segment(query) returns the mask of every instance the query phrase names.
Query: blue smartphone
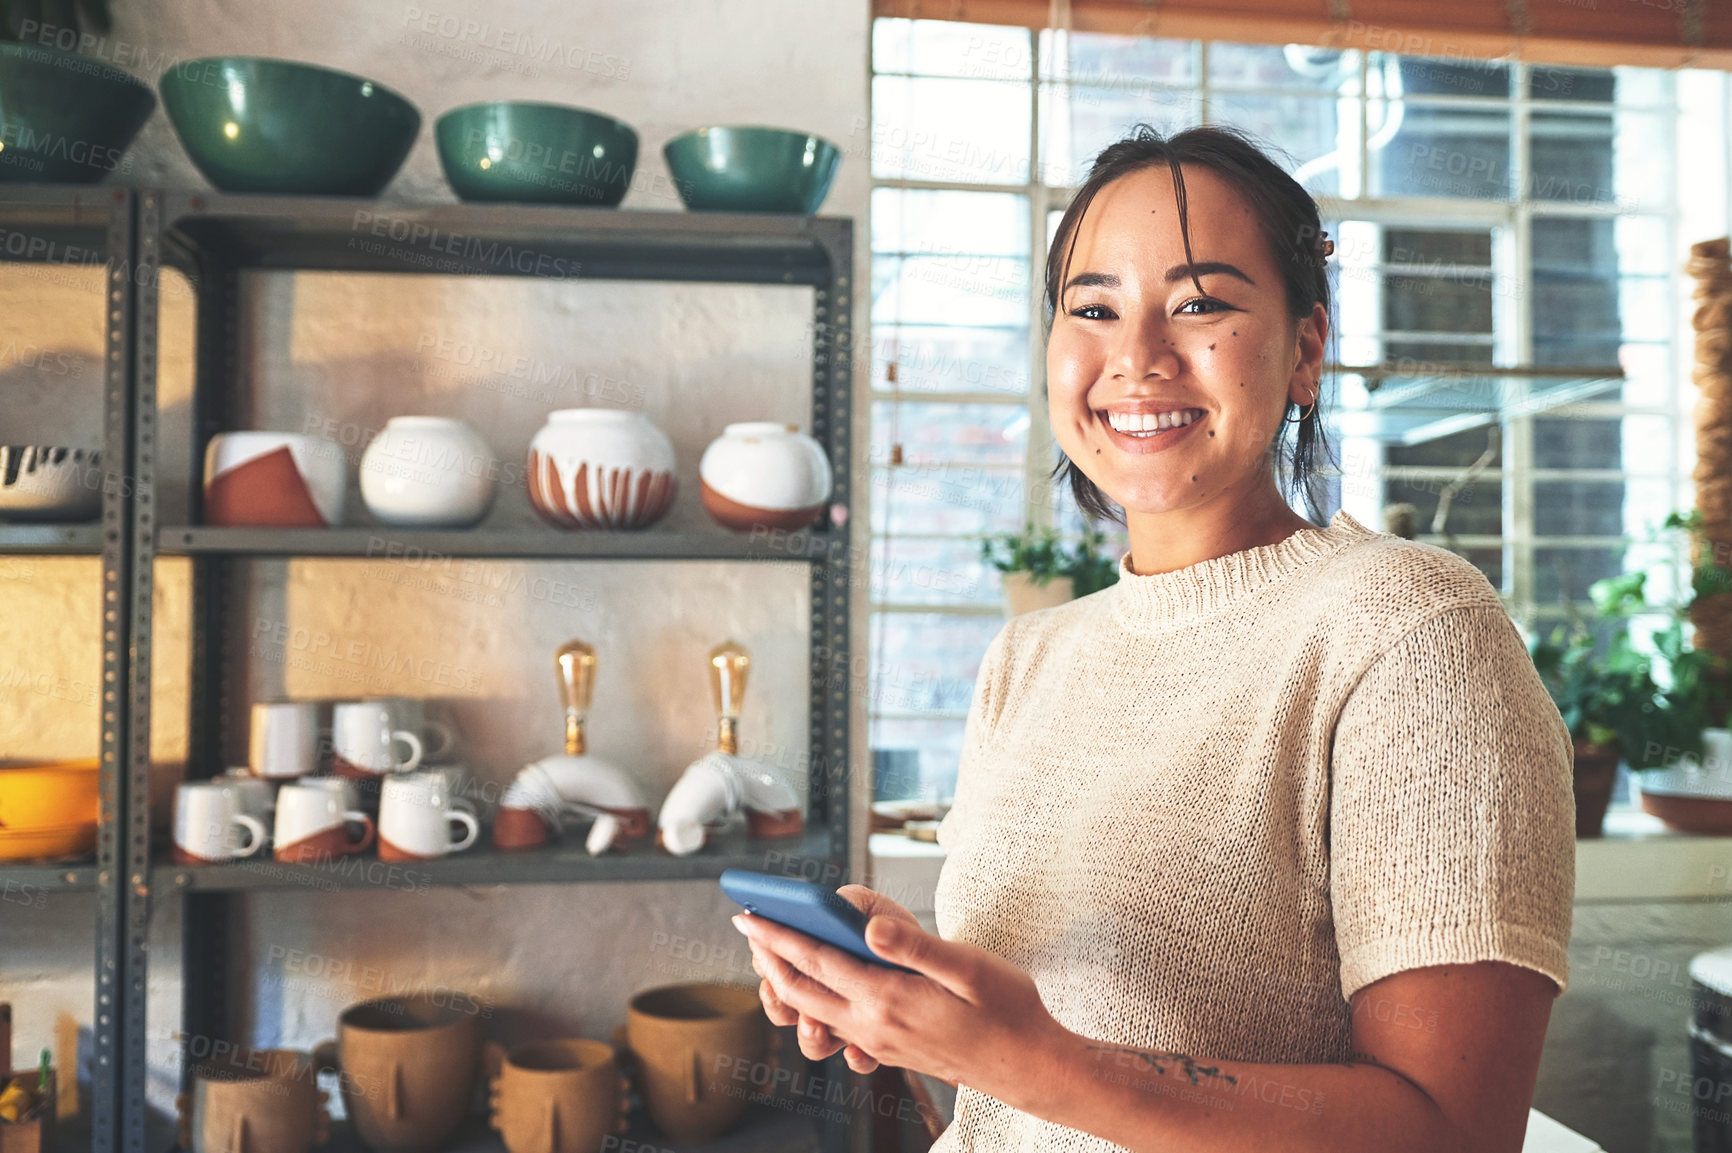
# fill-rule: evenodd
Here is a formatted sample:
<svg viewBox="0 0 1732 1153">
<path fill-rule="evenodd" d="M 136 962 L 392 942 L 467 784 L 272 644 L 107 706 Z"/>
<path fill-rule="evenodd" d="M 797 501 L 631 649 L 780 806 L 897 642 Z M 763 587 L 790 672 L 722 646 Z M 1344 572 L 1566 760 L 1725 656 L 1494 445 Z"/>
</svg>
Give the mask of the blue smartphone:
<svg viewBox="0 0 1732 1153">
<path fill-rule="evenodd" d="M 868 917 L 844 898 L 819 885 L 795 878 L 773 876 L 730 867 L 720 875 L 720 884 L 725 894 L 750 912 L 839 948 L 864 961 L 898 971 L 912 973 L 917 971 L 886 961 L 873 952 L 863 936 Z"/>
</svg>

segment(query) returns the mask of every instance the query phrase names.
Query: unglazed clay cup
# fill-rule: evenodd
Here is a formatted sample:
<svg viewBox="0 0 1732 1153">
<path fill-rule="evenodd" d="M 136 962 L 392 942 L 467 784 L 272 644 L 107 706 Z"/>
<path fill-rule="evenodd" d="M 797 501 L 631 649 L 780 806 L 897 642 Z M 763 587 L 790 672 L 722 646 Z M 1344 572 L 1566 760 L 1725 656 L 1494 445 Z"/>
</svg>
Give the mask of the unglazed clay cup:
<svg viewBox="0 0 1732 1153">
<path fill-rule="evenodd" d="M 508 1051 L 491 1041 L 483 1052 L 490 1075 L 490 1121 L 511 1153 L 598 1153 L 608 1135 L 617 1131 L 622 1115 L 622 1087 L 614 1048 L 606 1043 L 584 1039 L 563 1039 L 527 1044 Z"/>
<path fill-rule="evenodd" d="M 766 1060 L 769 1026 L 755 987 L 699 983 L 658 987 L 635 994 L 628 1004 L 627 1038 L 638 1071 L 639 1088 L 652 1121 L 675 1143 L 702 1143 L 720 1135 L 736 1122 L 747 1106 L 751 1081 L 736 1075 Z"/>
<path fill-rule="evenodd" d="M 320 1069 L 339 1072 L 346 1113 L 363 1143 L 380 1153 L 425 1153 L 438 1148 L 455 1132 L 469 1110 L 481 1059 L 479 1003 L 463 993 L 381 998 L 348 1007 L 338 1018 L 338 1038 L 320 1044 L 314 1055 Z"/>
<path fill-rule="evenodd" d="M 191 1092 L 176 1098 L 180 1126 L 179 1145 L 190 1153 L 304 1153 L 327 1138 L 330 1118 L 324 1106 L 329 1095 L 317 1088 L 315 1068 L 308 1054 L 293 1049 L 241 1050 L 198 1063 L 193 1069 Z"/>
</svg>

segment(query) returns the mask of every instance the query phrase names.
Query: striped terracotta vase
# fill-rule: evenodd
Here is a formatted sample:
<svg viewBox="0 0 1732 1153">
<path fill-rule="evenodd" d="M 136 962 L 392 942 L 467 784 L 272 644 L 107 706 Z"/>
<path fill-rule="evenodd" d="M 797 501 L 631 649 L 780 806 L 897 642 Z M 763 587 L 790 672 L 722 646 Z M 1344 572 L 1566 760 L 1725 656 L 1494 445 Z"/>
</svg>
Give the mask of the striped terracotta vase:
<svg viewBox="0 0 1732 1153">
<path fill-rule="evenodd" d="M 676 490 L 674 451 L 668 438 L 643 414 L 609 409 L 567 409 L 554 411 L 532 441 L 527 462 L 528 494 L 537 513 L 551 524 L 564 529 L 641 529 L 661 518 L 672 505 Z"/>
</svg>

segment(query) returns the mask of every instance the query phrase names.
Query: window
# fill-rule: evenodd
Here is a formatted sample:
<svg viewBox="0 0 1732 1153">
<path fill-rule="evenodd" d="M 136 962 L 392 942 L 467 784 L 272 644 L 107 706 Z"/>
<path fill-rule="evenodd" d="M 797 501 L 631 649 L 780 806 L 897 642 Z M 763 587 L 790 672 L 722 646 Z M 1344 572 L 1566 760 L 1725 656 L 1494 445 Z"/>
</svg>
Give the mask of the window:
<svg viewBox="0 0 1732 1153">
<path fill-rule="evenodd" d="M 1624 365 L 1628 378 L 1619 393 L 1407 446 L 1334 436 L 1341 472 L 1330 480 L 1334 504 L 1375 528 L 1391 504 L 1413 505 L 1419 539 L 1456 549 L 1484 572 L 1524 627 L 1547 628 L 1599 578 L 1675 559 L 1644 540 L 1670 510 L 1689 507 L 1692 454 L 1681 276 L 1683 208 L 1673 197 L 1695 164 L 1718 175 L 1722 134 L 1700 100 L 1680 102 L 1701 73 L 1625 68 L 1590 70 L 1327 49 L 1065 33 L 936 21 L 874 21 L 872 140 L 872 589 L 870 735 L 879 799 L 949 796 L 979 657 L 1002 624 L 998 575 L 978 559 L 979 539 L 1033 521 L 1075 536 L 1083 527 L 1070 496 L 1047 480 L 1058 455 L 1046 427 L 1040 292 L 1047 238 L 1094 155 L 1140 120 L 1168 132 L 1196 123 L 1230 123 L 1254 133 L 1317 199 L 1335 247 L 1338 359 L 1346 364 L 1412 360 L 1565 366 Z M 1679 154 L 1676 138 L 1713 142 Z"/>
</svg>

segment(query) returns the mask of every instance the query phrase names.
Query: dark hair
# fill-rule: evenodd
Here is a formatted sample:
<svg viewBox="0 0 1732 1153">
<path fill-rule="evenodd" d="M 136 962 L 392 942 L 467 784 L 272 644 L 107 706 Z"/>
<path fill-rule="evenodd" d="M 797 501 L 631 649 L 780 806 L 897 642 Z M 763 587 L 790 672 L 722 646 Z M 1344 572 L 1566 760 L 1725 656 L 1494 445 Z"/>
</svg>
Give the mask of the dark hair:
<svg viewBox="0 0 1732 1153">
<path fill-rule="evenodd" d="M 1104 149 L 1094 161 L 1090 173 L 1062 215 L 1047 257 L 1045 292 L 1045 324 L 1050 333 L 1082 217 L 1100 190 L 1119 178 L 1163 162 L 1171 168 L 1187 262 L 1192 260 L 1182 162 L 1209 168 L 1237 190 L 1252 209 L 1271 248 L 1284 283 L 1290 315 L 1303 320 L 1319 302 L 1331 313 L 1331 293 L 1325 261 L 1327 249 L 1315 200 L 1242 131 L 1228 126 L 1193 126 L 1167 138 L 1147 124 L 1137 124 L 1131 134 Z M 1289 492 L 1302 492 L 1313 522 L 1325 521 L 1319 494 L 1318 459 L 1332 460 L 1322 423 L 1320 386 L 1316 409 L 1291 408 L 1306 415 L 1304 420 L 1290 419 L 1277 435 L 1271 447 L 1277 451 L 1296 428 L 1288 482 Z M 1065 474 L 1079 508 L 1089 519 L 1124 522 L 1101 491 L 1063 452 L 1049 479 Z M 1330 339 L 1336 335 L 1331 314 Z"/>
</svg>

